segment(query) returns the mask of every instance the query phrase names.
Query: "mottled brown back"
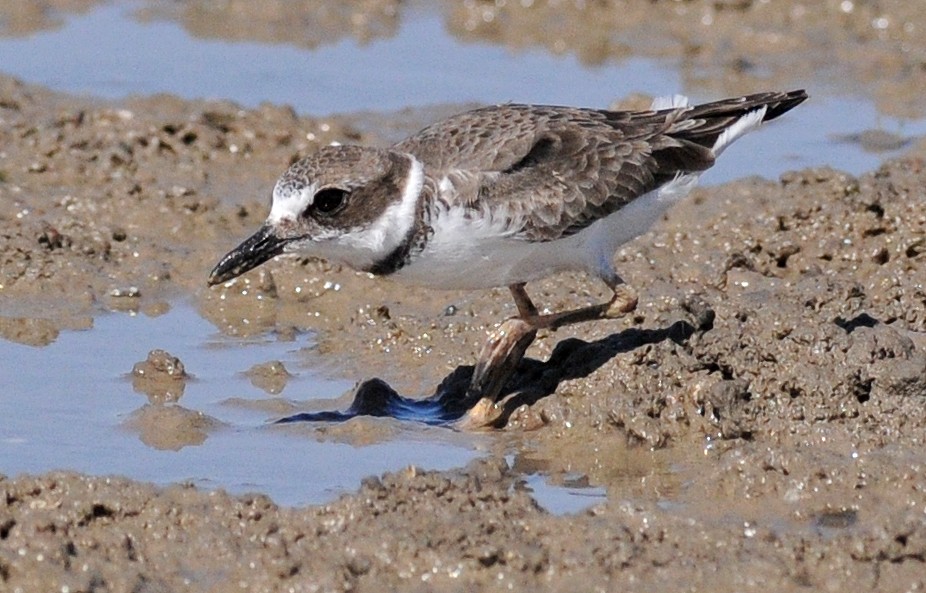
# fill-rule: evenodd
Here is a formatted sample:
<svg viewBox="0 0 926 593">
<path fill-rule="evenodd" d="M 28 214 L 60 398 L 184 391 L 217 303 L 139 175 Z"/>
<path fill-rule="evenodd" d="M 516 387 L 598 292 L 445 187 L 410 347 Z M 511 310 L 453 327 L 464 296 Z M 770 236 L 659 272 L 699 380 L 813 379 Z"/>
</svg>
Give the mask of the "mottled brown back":
<svg viewBox="0 0 926 593">
<path fill-rule="evenodd" d="M 720 134 L 747 113 L 766 105 L 765 122 L 779 116 L 807 99 L 804 90 L 784 93 L 771 92 L 684 108 L 655 111 L 611 111 L 565 107 L 510 104 L 469 111 L 433 125 L 394 146 L 395 150 L 411 153 L 424 163 L 428 174 L 436 179 L 450 173 L 460 191 L 460 199 L 474 208 L 503 209 L 514 219 L 524 222 L 516 235 L 531 241 L 548 241 L 572 234 L 674 178 L 679 173 L 704 171 L 714 164 L 713 146 Z"/>
</svg>

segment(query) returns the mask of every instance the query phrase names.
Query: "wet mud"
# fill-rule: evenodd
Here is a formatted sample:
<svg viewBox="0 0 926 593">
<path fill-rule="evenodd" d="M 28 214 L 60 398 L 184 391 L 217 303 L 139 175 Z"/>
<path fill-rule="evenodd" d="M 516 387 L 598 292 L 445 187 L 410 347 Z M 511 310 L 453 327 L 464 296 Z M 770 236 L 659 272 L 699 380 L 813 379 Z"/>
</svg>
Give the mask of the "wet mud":
<svg viewBox="0 0 926 593">
<path fill-rule="evenodd" d="M 778 180 L 747 179 L 697 191 L 654 228 L 616 254 L 618 270 L 641 294 L 633 316 L 541 333 L 505 394 L 503 413 L 492 433 L 499 446 L 483 460 L 450 472 L 405 471 L 367 479 L 356 492 L 319 507 L 281 508 L 262 494 L 236 496 L 180 485 L 157 487 L 116 477 L 56 473 L 0 479 L 0 590 L 145 591 L 617 590 L 904 591 L 926 588 L 926 314 L 926 145 L 910 138 L 906 155 L 856 178 L 833 167 L 790 172 Z M 515 311 L 507 291 L 431 292 L 406 288 L 316 260 L 284 257 L 223 286 L 207 290 L 204 280 L 218 257 L 260 225 L 276 175 L 293 159 L 330 142 L 380 142 L 342 118 L 314 119 L 271 104 L 250 111 L 228 103 L 184 101 L 167 95 L 107 103 L 61 95 L 0 76 L 0 336 L 39 347 L 63 331 L 89 327 L 102 310 L 129 310 L 156 316 L 178 297 L 194 298 L 200 314 L 229 335 L 318 333 L 308 361 L 328 375 L 371 381 L 330 408 L 273 401 L 273 417 L 351 412 L 351 402 L 416 401 L 463 382 L 489 331 Z M 854 81 L 883 74 L 885 52 L 904 44 L 878 101 L 906 112 L 922 51 L 922 13 L 909 14 L 904 3 L 845 3 L 658 2 L 657 11 L 711 10 L 720 24 L 785 5 L 789 20 L 769 22 L 783 44 L 805 30 L 790 27 L 800 6 L 840 46 L 856 55 Z M 152 447 L 172 450 L 204 438 L 222 423 L 182 405 L 184 362 L 165 352 L 156 352 L 127 372 L 146 403 L 125 424 Z M 556 516 L 538 506 L 524 476 L 541 472 L 552 483 L 587 483 L 604 489 L 608 497 L 579 514 Z M 528 286 L 536 304 L 557 311 L 601 301 L 607 289 L 581 274 L 565 274 Z M 493 17 L 511 24 L 487 33 L 487 18 L 467 26 L 476 1 L 450 13 L 470 35 L 514 35 L 523 18 L 547 18 L 510 2 Z M 277 393 L 290 374 L 276 361 L 241 371 L 269 394 Z M 748 41 L 718 32 L 692 50 L 696 60 L 711 61 L 724 42 L 748 48 Z M 358 418 L 342 432 L 361 442 L 389 430 L 375 418 Z M 309 424 L 305 429 L 338 436 L 333 424 Z"/>
</svg>

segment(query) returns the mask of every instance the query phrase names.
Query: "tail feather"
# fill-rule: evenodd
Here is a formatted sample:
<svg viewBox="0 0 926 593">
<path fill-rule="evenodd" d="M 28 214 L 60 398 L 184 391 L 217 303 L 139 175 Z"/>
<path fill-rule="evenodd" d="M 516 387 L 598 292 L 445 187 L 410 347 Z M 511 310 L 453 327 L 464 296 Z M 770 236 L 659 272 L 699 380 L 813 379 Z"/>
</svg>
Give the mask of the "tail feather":
<svg viewBox="0 0 926 593">
<path fill-rule="evenodd" d="M 764 122 L 776 118 L 808 99 L 805 90 L 786 92 L 767 92 L 688 107 L 681 106 L 668 108 L 657 111 L 665 120 L 665 128 L 661 133 L 668 139 L 652 153 L 658 165 L 653 175 L 657 183 L 664 183 L 671 179 L 680 171 L 693 173 L 703 171 L 711 167 L 719 156 L 732 142 L 758 127 Z M 673 98 L 657 104 L 669 104 L 677 102 Z"/>
<path fill-rule="evenodd" d="M 741 117 L 734 123 L 725 129 L 720 133 L 711 149 L 715 158 L 719 157 L 723 150 L 735 140 L 760 126 L 762 122 L 766 121 L 767 107 L 763 106 L 746 114 Z"/>
<path fill-rule="evenodd" d="M 702 104 L 686 109 L 676 125 L 667 132 L 670 136 L 694 142 L 704 147 L 713 148 L 719 144 L 719 138 L 725 131 L 734 127 L 741 118 L 764 109 L 760 120 L 755 125 L 772 120 L 791 110 L 808 98 L 806 91 L 796 90 L 787 92 L 767 92 Z M 730 143 L 721 144 L 721 149 Z M 740 136 L 744 132 L 740 132 L 736 137 Z"/>
<path fill-rule="evenodd" d="M 805 89 L 785 92 L 773 91 L 759 93 L 701 104 L 691 107 L 686 114 L 688 119 L 711 119 L 719 117 L 739 117 L 762 106 L 767 107 L 767 113 L 764 121 L 772 120 L 784 114 L 806 100 L 808 96 Z"/>
</svg>

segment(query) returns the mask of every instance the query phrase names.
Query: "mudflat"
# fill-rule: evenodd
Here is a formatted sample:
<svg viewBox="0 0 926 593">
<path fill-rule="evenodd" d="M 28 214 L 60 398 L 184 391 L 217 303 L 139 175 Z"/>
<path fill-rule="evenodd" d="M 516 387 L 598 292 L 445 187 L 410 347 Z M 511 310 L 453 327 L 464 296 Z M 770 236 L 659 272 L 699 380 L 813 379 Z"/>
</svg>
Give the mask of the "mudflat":
<svg viewBox="0 0 926 593">
<path fill-rule="evenodd" d="M 640 292 L 640 306 L 630 318 L 566 328 L 537 339 L 497 434 L 498 452 L 458 470 L 430 473 L 413 468 L 367 479 L 357 491 L 321 507 L 282 508 L 263 495 L 234 496 L 181 485 L 159 487 L 118 477 L 58 473 L 0 479 L 0 588 L 9 591 L 422 591 L 519 590 L 908 591 L 926 587 L 926 291 L 926 145 L 914 140 L 907 154 L 857 178 L 833 167 L 790 172 L 775 181 L 752 178 L 697 191 L 652 230 L 617 253 L 617 268 Z M 107 103 L 59 94 L 0 76 L 0 295 L 5 307 L 0 336 L 41 346 L 100 310 L 130 306 L 144 312 L 180 295 L 193 295 L 202 315 L 229 334 L 311 329 L 319 332 L 318 356 L 332 372 L 380 378 L 402 393 L 430 393 L 441 380 L 474 360 L 488 331 L 513 312 L 507 291 L 433 292 L 410 289 L 320 261 L 283 258 L 225 286 L 207 290 L 204 280 L 216 258 L 263 221 L 274 179 L 291 159 L 327 143 L 375 141 L 345 119 L 300 117 L 288 108 L 268 105 L 250 111 L 231 104 L 154 96 Z M 799 3 L 781 3 L 778 43 L 798 36 L 790 22 L 818 28 L 837 41 L 854 29 L 857 39 L 846 45 L 863 83 L 892 72 L 878 99 L 904 112 L 916 108 L 910 91 L 922 81 L 923 38 L 888 25 L 902 21 L 921 33 L 925 18 L 906 9 L 914 3 L 884 3 L 882 14 L 827 1 L 827 13 L 810 22 L 793 16 Z M 564 483 L 578 476 L 607 490 L 607 499 L 578 514 L 557 517 L 543 510 L 524 488 L 523 476 L 536 470 Z M 534 284 L 531 296 L 554 311 L 599 300 L 606 289 L 582 275 L 562 275 Z M 358 440 L 379 438 L 385 430 L 375 419 L 359 418 L 324 430 Z M 754 3 L 716 2 L 718 23 L 749 22 Z M 743 39 L 719 26 L 713 43 L 706 32 L 696 59 L 719 55 L 718 39 Z M 528 17 L 509 7 L 510 26 L 494 34 L 513 35 Z M 149 363 L 168 375 L 178 367 L 166 354 Z M 151 415 L 138 430 L 158 433 L 161 416 Z M 667 14 L 686 5 L 656 3 Z M 667 16 L 662 26 L 681 27 Z"/>
</svg>

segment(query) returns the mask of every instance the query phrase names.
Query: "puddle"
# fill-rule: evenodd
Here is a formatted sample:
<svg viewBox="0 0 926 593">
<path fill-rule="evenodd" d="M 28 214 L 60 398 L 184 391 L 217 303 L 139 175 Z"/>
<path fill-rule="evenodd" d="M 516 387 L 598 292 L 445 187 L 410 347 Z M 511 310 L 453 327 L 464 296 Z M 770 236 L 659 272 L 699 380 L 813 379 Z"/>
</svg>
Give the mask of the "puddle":
<svg viewBox="0 0 926 593">
<path fill-rule="evenodd" d="M 222 487 L 234 492 L 262 491 L 281 504 L 298 505 L 324 502 L 345 491 L 354 491 L 364 477 L 413 465 L 426 469 L 447 469 L 463 465 L 476 456 L 479 439 L 445 430 L 424 435 L 413 425 L 395 433 L 390 440 L 359 447 L 310 434 L 292 434 L 268 424 L 278 418 L 259 409 L 275 397 L 297 400 L 335 398 L 352 386 L 349 382 L 325 380 L 303 366 L 300 350 L 312 346 L 311 336 L 302 335 L 287 343 L 271 336 L 243 339 L 222 336 L 191 307 L 181 303 L 159 317 L 109 312 L 96 318 L 92 330 L 63 332 L 52 344 L 39 348 L 0 340 L 0 358 L 17 371 L 0 373 L 0 417 L 0 472 L 10 475 L 65 469 L 96 474 L 118 474 L 160 484 L 186 480 L 207 488 Z M 177 406 L 218 420 L 223 427 L 207 432 L 203 443 L 166 451 L 146 445 L 127 425 L 140 410 L 151 410 L 145 395 L 134 391 L 130 375 L 133 365 L 158 347 L 180 358 L 191 377 Z M 280 396 L 271 396 L 252 384 L 243 371 L 270 360 L 279 360 L 293 373 Z M 254 402 L 254 407 L 236 405 L 242 401 Z"/>
<path fill-rule="evenodd" d="M 482 438 L 423 426 L 385 424 L 388 437 L 360 447 L 349 443 L 358 425 L 319 430 L 317 426 L 283 427 L 268 424 L 283 415 L 270 413 L 272 398 L 331 400 L 351 388 L 350 382 L 325 380 L 306 366 L 301 350 L 313 346 L 310 334 L 285 342 L 270 334 L 246 340 L 222 336 L 189 305 L 180 303 L 158 318 L 109 312 L 95 319 L 90 330 L 64 332 L 41 349 L 0 340 L 0 356 L 14 372 L 0 373 L 0 471 L 10 475 L 63 468 L 96 474 L 116 474 L 159 483 L 183 481 L 240 492 L 258 489 L 283 504 L 315 504 L 356 488 L 362 478 L 412 464 L 427 469 L 457 468 L 478 455 Z M 538 49 L 515 52 L 483 42 L 463 42 L 449 34 L 438 9 L 420 6 L 405 12 L 391 35 L 361 43 L 349 37 L 309 49 L 292 45 L 198 38 L 172 20 L 137 20 L 140 3 L 103 4 L 78 15 L 63 15 L 61 27 L 0 39 L 0 71 L 65 92 L 117 99 L 133 94 L 173 93 L 182 97 L 228 99 L 250 108 L 264 101 L 290 105 L 303 114 L 386 113 L 411 107 L 418 117 L 402 113 L 402 128 L 409 132 L 431 120 L 437 105 L 516 101 L 605 107 L 634 92 L 661 96 L 685 91 L 696 101 L 720 98 L 687 88 L 675 61 L 634 57 L 590 66 L 571 55 L 557 56 Z M 807 80 L 794 80 L 793 87 L 809 86 L 812 100 L 773 125 L 738 142 L 705 177 L 705 184 L 718 183 L 751 174 L 774 178 L 787 170 L 827 165 L 859 174 L 902 152 L 908 137 L 926 134 L 926 121 L 883 117 L 870 101 L 836 92 Z M 218 421 L 199 444 L 168 450 L 149 446 L 126 424 L 148 404 L 145 396 L 135 392 L 128 373 L 156 347 L 180 357 L 191 376 L 177 407 Z M 552 485 L 542 472 L 525 472 L 527 486 L 541 505 L 552 513 L 576 513 L 603 500 L 605 489 L 568 482 Z M 267 395 L 244 374 L 251 366 L 278 360 L 292 373 L 279 395 Z"/>
<path fill-rule="evenodd" d="M 581 477 L 570 481 L 569 476 L 559 485 L 550 483 L 549 477 L 539 474 L 532 474 L 524 478 L 524 484 L 538 504 L 545 510 L 555 515 L 573 514 L 583 511 L 597 504 L 604 502 L 607 498 L 607 491 L 604 487 L 588 485 Z"/>
<path fill-rule="evenodd" d="M 109 312 L 98 316 L 87 330 L 61 332 L 52 343 L 39 347 L 0 340 L 0 358 L 19 371 L 0 374 L 0 416 L 0 472 L 10 475 L 65 469 L 97 475 L 116 474 L 156 483 L 191 482 L 204 489 L 223 488 L 235 494 L 258 490 L 284 505 L 320 504 L 357 488 L 363 478 L 413 465 L 427 470 L 461 467 L 492 446 L 492 435 L 464 433 L 391 418 L 355 418 L 349 421 L 277 423 L 290 409 L 340 407 L 352 382 L 321 378 L 306 364 L 305 350 L 313 347 L 313 336 L 304 333 L 286 341 L 271 333 L 246 338 L 223 336 L 188 304 L 180 302 L 159 316 Z M 525 474 L 524 485 L 542 508 L 555 515 L 576 513 L 605 500 L 608 489 L 582 472 L 558 472 L 555 479 L 520 457 L 509 456 L 507 461 Z M 190 377 L 176 403 L 153 403 L 133 386 L 131 371 L 153 349 L 163 349 L 180 359 Z M 623 483 L 627 494 L 634 495 L 632 484 L 640 474 L 654 472 L 649 453 L 632 454 L 624 452 L 606 480 Z M 248 369 L 271 362 L 281 362 L 290 375 L 279 393 L 272 395 L 254 384 Z M 177 418 L 205 418 L 215 423 L 187 441 L 171 440 Z"/>
</svg>

